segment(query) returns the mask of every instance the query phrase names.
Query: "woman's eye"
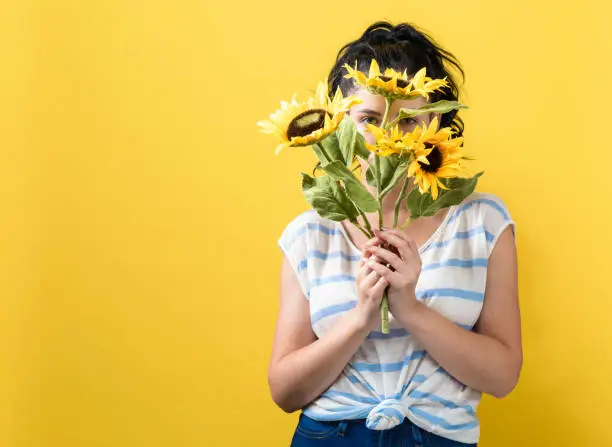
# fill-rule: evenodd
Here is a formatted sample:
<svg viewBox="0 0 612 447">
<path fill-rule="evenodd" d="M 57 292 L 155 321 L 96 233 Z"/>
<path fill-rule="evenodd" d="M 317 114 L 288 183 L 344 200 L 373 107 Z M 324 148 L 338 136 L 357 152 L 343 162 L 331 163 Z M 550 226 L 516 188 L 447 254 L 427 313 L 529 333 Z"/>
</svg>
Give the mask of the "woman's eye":
<svg viewBox="0 0 612 447">
<path fill-rule="evenodd" d="M 418 123 L 416 119 L 412 118 L 405 118 L 401 120 L 400 119 L 399 125 L 403 132 L 409 132 L 413 130 L 417 127 Z"/>
<path fill-rule="evenodd" d="M 378 121 L 375 117 L 371 116 L 364 116 L 361 120 L 362 123 L 367 124 L 377 125 Z"/>
</svg>

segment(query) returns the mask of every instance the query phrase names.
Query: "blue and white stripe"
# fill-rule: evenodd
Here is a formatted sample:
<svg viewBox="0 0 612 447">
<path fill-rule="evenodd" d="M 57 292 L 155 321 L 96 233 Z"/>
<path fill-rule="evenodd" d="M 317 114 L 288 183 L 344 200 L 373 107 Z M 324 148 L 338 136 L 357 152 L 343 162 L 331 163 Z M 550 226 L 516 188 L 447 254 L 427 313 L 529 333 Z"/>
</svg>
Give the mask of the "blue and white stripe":
<svg viewBox="0 0 612 447">
<path fill-rule="evenodd" d="M 320 420 L 366 419 L 369 428 L 378 430 L 390 428 L 407 418 L 422 428 L 447 438 L 466 443 L 476 443 L 479 436 L 479 425 L 476 410 L 481 393 L 462 384 L 437 364 L 414 338 L 390 315 L 390 334 L 372 331 L 355 354 L 341 376 L 327 391 L 303 411 L 310 417 Z M 514 224 L 506 207 L 500 199 L 490 194 L 475 193 L 459 205 L 451 208 L 440 228 L 419 250 L 422 261 L 422 271 L 416 290 L 417 299 L 439 312 L 465 330 L 472 330 L 480 314 L 484 302 L 488 260 L 501 232 Z M 357 302 L 356 276 L 362 253 L 349 240 L 341 224 L 320 217 L 313 211 L 302 214 L 288 225 L 278 242 L 294 270 L 301 288 L 309 302 L 312 328 L 318 337 L 323 337 L 345 313 L 354 308 Z"/>
</svg>

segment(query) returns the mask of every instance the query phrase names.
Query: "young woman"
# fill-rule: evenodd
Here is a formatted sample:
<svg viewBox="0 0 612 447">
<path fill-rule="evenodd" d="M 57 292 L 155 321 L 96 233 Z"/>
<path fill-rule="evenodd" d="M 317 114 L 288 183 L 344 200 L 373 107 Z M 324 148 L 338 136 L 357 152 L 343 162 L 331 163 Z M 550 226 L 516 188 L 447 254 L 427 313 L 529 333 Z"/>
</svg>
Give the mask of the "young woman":
<svg viewBox="0 0 612 447">
<path fill-rule="evenodd" d="M 281 270 L 280 307 L 269 373 L 269 382 L 273 400 L 286 412 L 303 410 L 293 438 L 292 446 L 451 446 L 476 445 L 480 434 L 476 410 L 482 392 L 499 397 L 507 395 L 518 382 L 522 361 L 514 224 L 504 203 L 492 194 L 474 193 L 460 204 L 443 210 L 434 216 L 415 220 L 403 230 L 385 230 L 369 241 L 353 227 L 319 217 L 314 211 L 306 212 L 290 222 L 278 242 L 285 255 Z M 361 37 L 342 48 L 328 78 L 330 90 L 359 96 L 364 101 L 350 110 L 350 116 L 361 128 L 366 123 L 379 124 L 385 109 L 384 99 L 361 89 L 345 76 L 344 63 L 367 72 L 373 57 L 380 66 L 414 74 L 424 66 L 430 78 L 447 78 L 451 87 L 431 96 L 430 101 L 458 99 L 458 84 L 449 69 L 464 74 L 455 58 L 412 25 L 381 22 L 370 26 Z M 380 332 L 380 306 L 383 290 L 388 287 L 390 311 L 390 334 Z M 460 136 L 464 126 L 454 111 L 438 117 L 441 127 L 451 127 Z M 384 223 L 392 223 L 397 189 L 386 198 L 383 207 Z M 425 98 L 412 101 L 396 100 L 390 112 L 393 118 L 401 108 L 423 105 Z M 418 121 L 406 120 L 399 124 L 404 132 L 435 119 L 433 114 Z M 380 246 L 384 241 L 398 248 L 399 256 Z M 373 227 L 377 227 L 377 215 L 368 215 Z M 399 222 L 409 217 L 404 209 Z"/>
</svg>

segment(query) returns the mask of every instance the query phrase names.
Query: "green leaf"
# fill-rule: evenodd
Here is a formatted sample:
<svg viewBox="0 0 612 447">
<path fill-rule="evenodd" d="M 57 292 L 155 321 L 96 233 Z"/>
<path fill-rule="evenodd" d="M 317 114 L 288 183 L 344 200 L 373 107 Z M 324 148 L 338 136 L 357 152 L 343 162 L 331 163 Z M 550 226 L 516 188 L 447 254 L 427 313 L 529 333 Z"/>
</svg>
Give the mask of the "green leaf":
<svg viewBox="0 0 612 447">
<path fill-rule="evenodd" d="M 356 144 L 354 148 L 355 152 L 355 155 L 365 160 L 367 160 L 369 157 L 371 153 L 367 148 L 365 144 L 365 140 L 362 134 L 358 132 L 356 136 Z"/>
<path fill-rule="evenodd" d="M 345 116 L 341 122 L 336 132 L 340 150 L 342 154 L 345 165 L 350 168 L 355 155 L 356 136 L 358 134 L 356 126 L 351 118 Z"/>
<path fill-rule="evenodd" d="M 400 180 L 406 178 L 406 176 L 408 165 L 406 164 L 400 164 L 394 172 L 392 176 L 389 180 L 387 184 L 384 188 L 381 193 L 381 197 L 385 196 L 393 190 Z"/>
<path fill-rule="evenodd" d="M 339 141 L 335 131 L 320 142 L 325 152 L 332 160 L 327 160 L 327 158 L 320 149 L 316 143 L 312 146 L 315 153 L 323 165 L 329 162 L 332 162 L 338 160 L 342 161 L 343 157 L 342 153 L 340 149 L 339 142 Z"/>
<path fill-rule="evenodd" d="M 320 216 L 326 218 L 336 221 L 348 220 L 354 222 L 358 215 L 358 211 L 340 184 L 328 176 L 316 177 L 312 177 L 306 174 L 302 173 L 302 188 L 305 198 Z"/>
<path fill-rule="evenodd" d="M 400 179 L 405 175 L 408 165 L 408 156 L 391 155 L 386 157 L 380 157 L 381 181 L 381 197 L 383 197 L 389 193 L 397 184 Z"/>
<path fill-rule="evenodd" d="M 322 166 L 322 169 L 331 177 L 335 180 L 343 182 L 347 193 L 351 200 L 364 212 L 373 212 L 379 209 L 378 201 L 374 198 L 366 188 L 342 162 L 338 161 L 335 161 L 326 165 Z"/>
<path fill-rule="evenodd" d="M 378 156 L 379 160 L 381 179 L 381 190 L 385 189 L 386 185 L 391 181 L 394 172 L 396 171 L 399 164 L 399 159 L 397 155 L 390 155 L 385 157 L 383 156 Z"/>
<path fill-rule="evenodd" d="M 373 187 L 376 187 L 376 168 L 374 164 L 370 165 L 369 165 L 366 171 L 366 180 L 369 185 Z"/>
<path fill-rule="evenodd" d="M 418 188 L 414 188 L 407 196 L 406 204 L 412 219 L 420 217 L 434 216 L 440 210 L 444 208 L 459 204 L 474 191 L 478 180 L 485 172 L 481 172 L 470 178 L 459 178 L 443 179 L 442 182 L 450 189 L 446 190 L 440 190 L 438 198 L 434 201 L 430 192 L 423 194 L 419 192 Z"/>
<path fill-rule="evenodd" d="M 393 189 L 406 173 L 409 161 L 408 156 L 391 155 L 386 157 L 379 156 L 379 163 L 382 176 L 381 181 L 381 197 L 383 197 L 393 190 Z M 377 176 L 377 172 L 376 163 L 371 163 L 366 171 L 366 180 L 369 185 L 373 187 L 377 186 L 376 180 Z"/>
<path fill-rule="evenodd" d="M 467 108 L 467 106 L 463 105 L 456 101 L 441 100 L 430 104 L 427 104 L 421 107 L 416 109 L 404 108 L 400 110 L 399 115 L 397 119 L 398 121 L 405 118 L 412 118 L 419 115 L 427 113 L 438 113 L 443 114 L 449 112 L 453 110 L 457 110 L 463 108 Z"/>
<path fill-rule="evenodd" d="M 340 150 L 342 154 L 344 162 L 347 167 L 351 166 L 355 156 L 367 159 L 370 153 L 366 147 L 364 139 L 353 120 L 346 115 L 341 122 L 336 132 L 339 143 Z"/>
<path fill-rule="evenodd" d="M 335 161 L 340 161 L 350 168 L 356 156 L 363 158 L 367 158 L 370 153 L 365 146 L 365 141 L 363 137 L 359 132 L 357 127 L 351 118 L 345 116 L 339 125 L 337 130 L 332 133 L 320 142 L 323 150 L 316 144 L 311 145 L 317 157 L 323 165 Z"/>
</svg>

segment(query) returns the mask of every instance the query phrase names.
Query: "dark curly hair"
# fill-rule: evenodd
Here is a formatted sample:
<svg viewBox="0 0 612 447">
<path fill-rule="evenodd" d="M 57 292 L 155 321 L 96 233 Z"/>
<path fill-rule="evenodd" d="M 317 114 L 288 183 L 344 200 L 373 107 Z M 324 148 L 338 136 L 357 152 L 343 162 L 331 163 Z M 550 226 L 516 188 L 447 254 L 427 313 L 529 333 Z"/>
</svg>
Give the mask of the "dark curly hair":
<svg viewBox="0 0 612 447">
<path fill-rule="evenodd" d="M 372 58 L 376 59 L 381 69 L 390 68 L 399 71 L 406 71 L 412 75 L 425 66 L 428 78 L 447 78 L 448 87 L 431 95 L 431 101 L 446 100 L 458 100 L 460 84 L 448 68 L 452 68 L 459 75 L 462 84 L 466 76 L 459 62 L 454 55 L 440 47 L 433 39 L 413 25 L 406 23 L 401 23 L 395 26 L 388 22 L 381 21 L 373 24 L 367 28 L 360 38 L 347 44 L 339 51 L 335 63 L 328 76 L 328 82 L 330 94 L 340 88 L 344 96 L 349 94 L 355 89 L 354 80 L 344 78 L 345 72 L 344 63 L 357 68 L 367 74 Z M 442 115 L 440 123 L 442 127 L 451 127 L 457 136 L 462 136 L 464 128 L 463 122 L 455 110 Z"/>
</svg>

